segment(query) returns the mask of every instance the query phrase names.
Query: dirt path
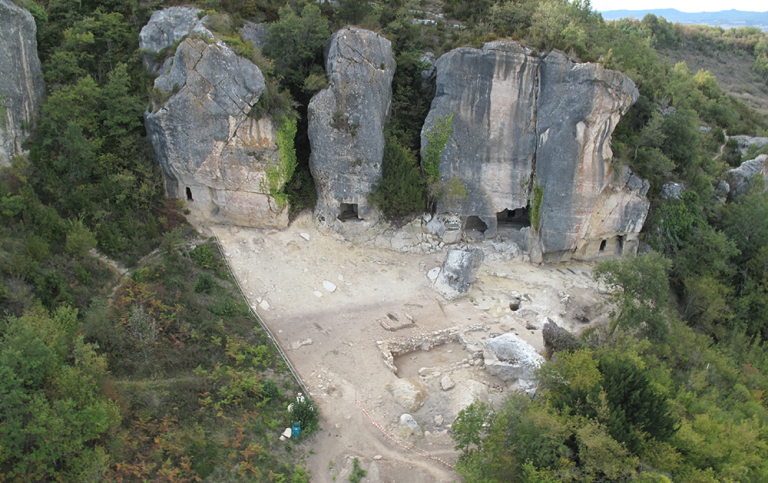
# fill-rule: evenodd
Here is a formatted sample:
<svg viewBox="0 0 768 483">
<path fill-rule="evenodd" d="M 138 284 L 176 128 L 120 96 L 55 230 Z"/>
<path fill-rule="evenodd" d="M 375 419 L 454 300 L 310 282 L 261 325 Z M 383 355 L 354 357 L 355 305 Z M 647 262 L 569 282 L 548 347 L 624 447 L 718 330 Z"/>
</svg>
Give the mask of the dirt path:
<svg viewBox="0 0 768 483">
<path fill-rule="evenodd" d="M 449 345 L 400 357 L 400 377 L 414 377 L 413 371 L 429 393 L 422 408 L 410 412 L 424 431 L 424 436 L 413 441 L 396 437 L 405 445 L 414 442 L 420 451 L 448 463 L 410 451 L 386 436 L 382 429 L 397 437 L 401 414 L 409 412 L 397 403 L 386 386 L 399 378 L 385 366 L 376 342 L 478 323 L 486 324 L 486 330 L 471 333 L 479 341 L 497 333 L 513 330 L 539 350 L 543 349 L 540 327 L 533 329 L 519 317 L 493 317 L 494 299 L 513 290 L 527 295 L 521 309 L 528 309 L 533 318 L 547 316 L 576 329 L 575 315 L 595 305 L 596 290 L 589 277 L 589 266 L 573 270 L 488 260 L 482 266 L 474 289 L 467 298 L 449 302 L 439 298 L 430 286 L 427 271 L 440 265 L 445 254 L 413 255 L 353 245 L 337 235 L 322 235 L 305 216 L 283 231 L 214 226 L 208 227 L 219 238 L 230 264 L 248 298 L 283 347 L 320 407 L 322 431 L 305 443 L 313 451 L 306 462 L 316 482 L 346 481 L 355 456 L 369 473 L 366 481 L 399 482 L 439 482 L 460 481 L 459 475 L 450 468 L 457 458 L 449 432 L 455 414 L 473 398 L 498 403 L 511 388 L 467 362 L 468 353 L 457 356 L 462 347 Z M 397 332 L 386 331 L 379 322 L 390 314 L 401 319 L 407 314 L 415 320 L 414 326 Z M 457 386 L 446 393 L 440 388 L 439 379 L 449 374 Z"/>
</svg>

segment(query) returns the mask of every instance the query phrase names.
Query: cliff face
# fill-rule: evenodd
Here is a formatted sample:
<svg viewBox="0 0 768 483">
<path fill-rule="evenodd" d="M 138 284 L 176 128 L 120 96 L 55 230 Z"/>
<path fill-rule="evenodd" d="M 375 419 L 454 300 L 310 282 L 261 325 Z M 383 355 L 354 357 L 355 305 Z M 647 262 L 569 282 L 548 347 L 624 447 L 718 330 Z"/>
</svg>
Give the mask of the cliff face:
<svg viewBox="0 0 768 483">
<path fill-rule="evenodd" d="M 594 212 L 603 212 L 603 208 L 597 202 L 612 180 L 610 137 L 620 118 L 637 99 L 638 93 L 633 82 L 622 73 L 606 69 L 596 64 L 579 64 L 571 62 L 561 53 L 553 52 L 544 59 L 541 66 L 537 126 L 536 180 L 544 189 L 541 210 L 541 253 L 567 257 L 589 233 L 590 239 L 602 241 L 603 233 L 591 224 Z M 620 220 L 617 225 L 636 226 L 638 233 L 642 227 L 647 209 L 647 201 L 641 219 Z M 632 209 L 622 214 L 637 214 Z"/>
<path fill-rule="evenodd" d="M 38 112 L 38 108 L 45 93 L 45 86 L 37 53 L 36 32 L 36 25 L 32 16 L 28 11 L 7 0 L 0 0 L 0 166 L 8 165 L 10 157 L 22 151 L 22 142 L 27 139 Z"/>
<path fill-rule="evenodd" d="M 352 27 L 340 30 L 332 36 L 325 62 L 330 86 L 314 96 L 308 106 L 309 137 L 311 145 L 310 168 L 317 187 L 318 200 L 315 212 L 316 219 L 323 225 L 333 227 L 340 231 L 360 231 L 369 227 L 378 220 L 378 213 L 368 205 L 367 196 L 373 184 L 381 174 L 384 145 L 383 127 L 389 116 L 391 100 L 391 86 L 395 65 L 390 41 L 372 32 Z"/>
<path fill-rule="evenodd" d="M 192 33 L 200 33 L 209 38 L 213 37 L 198 17 L 198 13 L 204 11 L 188 7 L 170 7 L 165 9 L 154 11 L 147 25 L 143 27 L 139 35 L 139 48 L 146 52 L 143 56 L 145 67 L 152 72 L 158 72 L 163 64 L 156 59 L 156 55 L 164 49 L 173 45 Z M 171 63 L 166 66 L 165 74 Z"/>
<path fill-rule="evenodd" d="M 444 55 L 437 62 L 437 92 L 422 132 L 422 153 L 428 142 L 427 133 L 433 132 L 438 121 L 453 113 L 452 133 L 441 156 L 440 171 L 443 182 L 455 176 L 465 184 L 468 197 L 457 203 L 440 202 L 437 210 L 462 216 L 465 230 L 481 231 L 486 239 L 499 234 L 517 243 L 536 260 L 562 260 L 572 257 L 591 258 L 606 251 L 608 243 L 619 246 L 613 253 L 636 249 L 636 239 L 647 214 L 647 183 L 631 175 L 626 168 L 620 176 L 611 170 L 610 136 L 620 118 L 638 97 L 634 83 L 621 73 L 605 69 L 598 65 L 573 63 L 557 51 L 541 59 L 513 42 L 492 42 L 479 49 L 461 48 Z M 539 202 L 540 225 L 530 228 L 530 215 Z M 543 196 L 537 201 L 533 193 L 536 185 L 542 188 Z"/>
<path fill-rule="evenodd" d="M 257 121 L 247 116 L 266 88 L 263 74 L 253 63 L 238 56 L 222 42 L 189 37 L 179 45 L 168 72 L 156 78 L 155 87 L 169 98 L 162 106 L 156 105 L 152 112 L 145 113 L 145 126 L 164 174 L 167 196 L 187 199 L 189 209 L 208 221 L 246 226 L 265 226 L 282 227 L 287 225 L 287 209 L 278 209 L 263 185 L 265 165 L 280 161 L 276 141 L 276 127 L 268 116 Z"/>
</svg>

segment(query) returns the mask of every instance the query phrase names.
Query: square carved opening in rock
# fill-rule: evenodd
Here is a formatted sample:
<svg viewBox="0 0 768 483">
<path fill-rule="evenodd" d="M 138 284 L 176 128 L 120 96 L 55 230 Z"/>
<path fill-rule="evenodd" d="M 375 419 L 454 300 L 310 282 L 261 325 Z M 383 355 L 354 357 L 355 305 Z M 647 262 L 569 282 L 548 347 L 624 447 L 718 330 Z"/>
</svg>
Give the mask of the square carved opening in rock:
<svg viewBox="0 0 768 483">
<path fill-rule="evenodd" d="M 506 228 L 519 230 L 523 228 L 531 226 L 530 220 L 529 209 L 527 208 L 505 209 L 497 214 L 497 221 L 498 229 L 502 229 Z"/>
<path fill-rule="evenodd" d="M 350 221 L 360 221 L 360 218 L 358 216 L 358 204 L 354 203 L 341 203 L 339 212 L 338 219 L 343 222 Z"/>
<path fill-rule="evenodd" d="M 465 222 L 465 232 L 473 231 L 477 231 L 483 234 L 488 228 L 485 222 L 484 222 L 477 216 L 468 216 Z"/>
</svg>

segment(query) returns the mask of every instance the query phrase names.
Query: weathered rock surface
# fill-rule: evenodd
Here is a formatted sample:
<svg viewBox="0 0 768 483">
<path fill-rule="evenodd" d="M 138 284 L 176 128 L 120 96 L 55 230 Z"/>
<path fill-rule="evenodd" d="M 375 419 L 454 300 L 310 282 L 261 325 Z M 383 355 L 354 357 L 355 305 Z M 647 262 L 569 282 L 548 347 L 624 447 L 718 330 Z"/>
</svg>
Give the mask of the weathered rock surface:
<svg viewBox="0 0 768 483">
<path fill-rule="evenodd" d="M 579 346 L 578 340 L 574 335 L 547 318 L 543 326 L 542 335 L 547 353 L 547 356 L 550 357 L 556 352 L 571 350 L 576 350 Z"/>
<path fill-rule="evenodd" d="M 447 299 L 455 299 L 468 293 L 475 281 L 478 270 L 484 258 L 483 250 L 479 249 L 462 249 L 453 248 L 449 249 L 443 262 L 439 275 L 433 284 L 433 288 Z"/>
<path fill-rule="evenodd" d="M 416 438 L 423 436 L 423 432 L 417 421 L 414 419 L 412 415 L 406 413 L 401 415 L 399 421 L 400 426 L 398 431 L 400 436 L 403 438 L 417 437 Z"/>
<path fill-rule="evenodd" d="M 263 23 L 257 23 L 245 21 L 243 27 L 240 28 L 239 31 L 243 40 L 251 43 L 254 47 L 261 48 L 265 45 L 268 32 L 268 25 Z"/>
<path fill-rule="evenodd" d="M 477 216 L 491 228 L 496 227 L 496 214 L 506 209 L 526 208 L 528 201 L 528 186 L 532 173 L 536 148 L 536 79 L 540 60 L 515 43 L 492 42 L 479 49 L 466 47 L 453 50 L 439 58 L 436 63 L 437 75 L 436 95 L 422 132 L 422 145 L 426 146 L 426 133 L 432 131 L 437 120 L 453 114 L 452 135 L 444 150 L 440 170 L 442 178 L 458 177 L 463 181 L 467 190 L 467 198 L 454 213 L 464 217 L 472 215 Z M 437 207 L 438 214 L 451 208 L 441 201 Z"/>
<path fill-rule="evenodd" d="M 278 209 L 266 192 L 264 170 L 268 164 L 280 162 L 276 140 L 276 127 L 268 116 L 255 121 L 248 114 L 265 88 L 265 80 L 260 70 L 251 62 L 238 56 L 221 41 L 213 42 L 189 37 L 177 48 L 170 71 L 156 78 L 155 87 L 169 97 L 165 104 L 145 114 L 145 126 L 164 174 L 167 196 L 174 198 L 187 198 L 189 209 L 194 211 L 204 220 L 247 226 L 282 227 L 287 225 L 287 209 Z"/>
<path fill-rule="evenodd" d="M 423 405 L 428 393 L 421 383 L 417 379 L 408 378 L 406 379 L 398 379 L 387 385 L 387 390 L 393 395 L 394 401 L 407 411 L 412 412 L 417 410 Z"/>
<path fill-rule="evenodd" d="M 188 7 L 171 7 L 153 12 L 149 22 L 142 29 L 139 35 L 139 48 L 147 52 L 143 56 L 144 65 L 150 72 L 158 72 L 163 64 L 162 59 L 158 59 L 156 54 L 194 32 L 198 33 L 212 39 L 212 34 L 206 29 L 198 14 L 204 10 Z"/>
<path fill-rule="evenodd" d="M 465 233 L 474 230 L 488 238 L 502 232 L 510 232 L 509 240 L 529 251 L 533 259 L 554 261 L 568 259 L 572 256 L 591 258 L 602 250 L 583 247 L 592 243 L 599 247 L 604 240 L 631 235 L 636 239 L 647 214 L 647 184 L 623 168 L 621 176 L 611 168 L 610 135 L 621 117 L 637 98 L 638 92 L 631 80 L 620 72 L 604 69 L 601 65 L 572 63 L 559 51 L 540 58 L 513 42 L 490 42 L 481 49 L 461 48 L 448 53 L 437 60 L 437 92 L 422 131 L 422 152 L 439 120 L 453 114 L 452 133 L 442 154 L 440 171 L 443 182 L 457 176 L 464 184 L 468 195 L 462 202 L 438 202 L 438 211 L 461 216 Z M 544 187 L 539 230 L 529 228 L 534 183 Z"/>
<path fill-rule="evenodd" d="M 535 371 L 545 360 L 532 346 L 513 333 L 506 333 L 490 339 L 485 342 L 486 348 L 484 352 L 485 368 L 488 373 L 496 376 L 505 381 L 511 381 L 516 379 L 531 380 L 535 379 Z"/>
<path fill-rule="evenodd" d="M 309 135 L 311 147 L 310 168 L 317 187 L 318 196 L 315 217 L 322 225 L 332 227 L 340 232 L 356 232 L 368 230 L 380 217 L 375 209 L 367 204 L 367 196 L 373 184 L 381 174 L 384 145 L 383 127 L 389 117 L 391 101 L 391 84 L 395 68 L 390 41 L 371 31 L 350 27 L 338 31 L 332 36 L 326 60 L 329 87 L 314 96 L 308 107 Z"/>
<path fill-rule="evenodd" d="M 28 11 L 7 0 L 0 0 L 0 166 L 8 165 L 10 159 L 14 154 L 22 152 L 22 144 L 28 137 L 37 117 L 39 107 L 45 92 L 45 86 L 37 54 L 36 25 L 32 16 Z"/>
<path fill-rule="evenodd" d="M 749 181 L 756 176 L 762 176 L 768 186 L 768 155 L 762 154 L 751 160 L 745 161 L 737 168 L 730 170 L 725 173 L 725 178 L 729 186 L 731 196 L 738 196 L 747 192 L 749 185 Z"/>
<path fill-rule="evenodd" d="M 759 150 L 768 144 L 768 137 L 754 137 L 742 135 L 738 135 L 736 136 L 731 136 L 730 139 L 735 139 L 738 144 L 738 149 L 743 155 L 746 154 L 751 146 L 755 146 Z"/>
<path fill-rule="evenodd" d="M 659 195 L 663 199 L 682 199 L 682 193 L 685 189 L 683 185 L 679 183 L 675 182 L 670 182 L 663 185 Z"/>
</svg>

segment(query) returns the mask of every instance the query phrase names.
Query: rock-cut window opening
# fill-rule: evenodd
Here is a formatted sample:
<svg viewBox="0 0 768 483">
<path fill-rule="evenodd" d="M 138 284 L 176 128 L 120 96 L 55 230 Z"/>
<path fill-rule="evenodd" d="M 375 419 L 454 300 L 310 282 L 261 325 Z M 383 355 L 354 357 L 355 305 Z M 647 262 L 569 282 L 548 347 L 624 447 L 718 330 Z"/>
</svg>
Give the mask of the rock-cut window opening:
<svg viewBox="0 0 768 483">
<path fill-rule="evenodd" d="M 465 231 L 469 231 L 474 230 L 484 233 L 488 228 L 486 224 L 477 216 L 470 216 L 466 218 L 465 227 Z"/>
<path fill-rule="evenodd" d="M 615 248 L 615 252 L 618 256 L 623 254 L 624 244 L 624 236 L 620 235 L 619 234 L 616 238 Z"/>
<path fill-rule="evenodd" d="M 193 201 L 193 197 L 192 194 L 190 187 L 186 187 L 186 197 L 187 201 Z"/>
<path fill-rule="evenodd" d="M 497 213 L 497 223 L 499 228 L 506 228 L 520 229 L 531 226 L 529 210 L 526 206 L 525 208 L 507 209 Z"/>
<path fill-rule="evenodd" d="M 344 222 L 351 220 L 353 221 L 360 220 L 358 216 L 358 204 L 350 203 L 340 203 L 340 209 L 339 214 L 337 218 L 341 221 Z"/>
<path fill-rule="evenodd" d="M 607 240 L 602 240 L 599 249 L 599 251 L 602 252 L 605 250 L 607 244 Z"/>
</svg>

